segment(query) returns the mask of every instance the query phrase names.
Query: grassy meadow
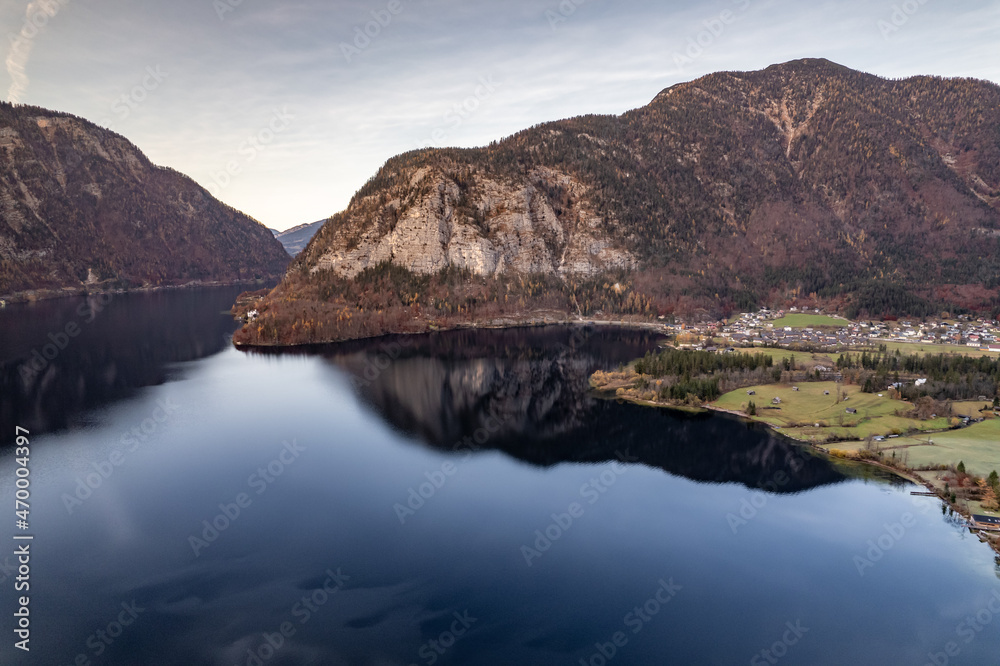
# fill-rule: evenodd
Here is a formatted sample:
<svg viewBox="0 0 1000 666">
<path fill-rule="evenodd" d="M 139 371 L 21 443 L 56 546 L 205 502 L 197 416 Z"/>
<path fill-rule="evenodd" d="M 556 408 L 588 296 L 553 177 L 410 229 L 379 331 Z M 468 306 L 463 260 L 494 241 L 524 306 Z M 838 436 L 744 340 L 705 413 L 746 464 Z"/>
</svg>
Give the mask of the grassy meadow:
<svg viewBox="0 0 1000 666">
<path fill-rule="evenodd" d="M 779 328 L 790 327 L 794 329 L 811 328 L 827 328 L 831 327 L 838 328 L 844 327 L 850 324 L 848 320 L 837 317 L 833 317 L 825 315 L 793 313 L 773 321 L 774 327 Z"/>
</svg>

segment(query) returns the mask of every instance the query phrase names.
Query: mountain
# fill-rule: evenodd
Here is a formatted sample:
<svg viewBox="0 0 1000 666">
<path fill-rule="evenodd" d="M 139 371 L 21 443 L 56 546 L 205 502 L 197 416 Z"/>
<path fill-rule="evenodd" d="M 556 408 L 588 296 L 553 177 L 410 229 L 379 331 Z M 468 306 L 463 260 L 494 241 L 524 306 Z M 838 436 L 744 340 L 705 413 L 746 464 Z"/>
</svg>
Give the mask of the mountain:
<svg viewBox="0 0 1000 666">
<path fill-rule="evenodd" d="M 276 236 L 282 244 L 287 252 L 294 257 L 304 250 L 308 243 L 324 224 L 327 220 L 320 220 L 320 221 L 298 225 L 287 230 L 276 233 Z"/>
<path fill-rule="evenodd" d="M 925 315 L 942 309 L 1000 309 L 1000 86 L 985 81 L 929 77 L 889 80 L 818 59 L 804 59 L 753 72 L 721 72 L 665 89 L 649 105 L 618 116 L 586 116 L 540 125 L 479 149 L 427 149 L 394 157 L 355 195 L 346 211 L 333 216 L 291 265 L 283 283 L 258 306 L 260 320 L 242 330 L 236 340 L 246 344 L 286 344 L 524 318 L 541 309 L 590 317 L 608 314 L 647 318 L 675 313 L 717 316 L 763 304 L 822 303 L 849 313 Z"/>
<path fill-rule="evenodd" d="M 290 258 L 265 226 L 213 198 L 198 184 L 174 170 L 153 165 L 140 150 L 119 135 L 74 116 L 35 107 L 0 104 L 0 295 L 25 291 L 163 285 L 193 282 L 227 282 L 282 275 Z"/>
</svg>

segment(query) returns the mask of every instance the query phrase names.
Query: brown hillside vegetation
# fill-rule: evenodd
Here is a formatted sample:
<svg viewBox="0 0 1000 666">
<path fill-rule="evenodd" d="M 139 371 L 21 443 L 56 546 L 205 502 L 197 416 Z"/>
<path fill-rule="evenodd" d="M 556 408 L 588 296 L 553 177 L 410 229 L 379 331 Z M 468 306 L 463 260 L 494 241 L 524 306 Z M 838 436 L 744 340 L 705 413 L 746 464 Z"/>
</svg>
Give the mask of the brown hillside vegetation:
<svg viewBox="0 0 1000 666">
<path fill-rule="evenodd" d="M 72 116 L 35 107 L 0 104 L 0 294 L 99 283 L 120 287 L 182 283 L 192 281 L 232 281 L 281 275 L 290 258 L 268 229 L 253 219 L 211 197 L 203 188 L 179 172 L 153 165 L 137 148 L 119 135 Z"/>
<path fill-rule="evenodd" d="M 341 285 L 358 276 L 391 264 L 394 286 L 421 276 L 437 285 L 415 301 L 424 310 L 443 300 L 454 306 L 461 294 L 432 277 L 451 267 L 486 280 L 468 316 L 493 295 L 508 295 L 515 276 L 533 276 L 548 286 L 539 294 L 515 293 L 570 312 L 587 313 L 574 292 L 589 285 L 626 283 L 642 314 L 690 313 L 701 307 L 715 315 L 804 297 L 842 305 L 845 313 L 926 315 L 943 309 L 997 309 L 1000 271 L 1000 87 L 984 81 L 928 77 L 888 80 L 812 58 L 752 72 L 722 72 L 668 88 L 646 106 L 619 116 L 585 116 L 537 126 L 480 149 L 427 149 L 394 157 L 357 193 L 347 210 L 332 217 L 292 265 L 282 286 L 268 299 L 274 341 L 286 340 L 287 327 L 331 306 L 362 309 L 365 296 Z M 353 334 L 325 319 L 320 339 L 349 337 Z M 593 311 L 616 312 L 616 302 L 594 295 Z M 412 307 L 404 293 L 385 308 Z M 265 341 L 253 331 L 245 331 L 246 342 Z"/>
</svg>

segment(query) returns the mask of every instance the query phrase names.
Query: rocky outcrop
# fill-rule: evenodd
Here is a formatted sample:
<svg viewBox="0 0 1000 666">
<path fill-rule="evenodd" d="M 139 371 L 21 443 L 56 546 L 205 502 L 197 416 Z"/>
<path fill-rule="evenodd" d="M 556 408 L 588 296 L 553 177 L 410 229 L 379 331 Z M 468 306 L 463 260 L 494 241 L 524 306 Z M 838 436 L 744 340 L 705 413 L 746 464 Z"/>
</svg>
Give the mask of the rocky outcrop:
<svg viewBox="0 0 1000 666">
<path fill-rule="evenodd" d="M 1000 124 L 1000 87 L 984 81 L 922 77 L 892 82 L 818 59 L 804 59 L 753 72 L 722 72 L 668 88 L 646 106 L 619 116 L 587 116 L 540 125 L 481 149 L 416 151 L 393 158 L 320 233 L 298 262 L 315 274 L 328 269 L 346 278 L 385 261 L 424 275 L 452 265 L 489 277 L 509 272 L 549 274 L 565 278 L 640 268 L 658 270 L 665 289 L 727 299 L 744 292 L 762 298 L 771 290 L 852 289 L 851 281 L 889 279 L 925 286 L 979 283 L 994 290 L 1000 282 L 996 243 L 982 244 L 982 230 L 1000 229 L 1000 139 L 989 128 Z M 982 262 L 982 271 L 955 265 L 958 258 Z"/>
<path fill-rule="evenodd" d="M 580 317 L 632 316 L 648 320 L 669 315 L 719 317 L 760 306 L 812 305 L 842 309 L 848 316 L 926 315 L 943 311 L 985 310 L 994 315 L 1000 302 L 1000 103 L 1000 86 L 984 81 L 922 77 L 891 81 L 818 59 L 804 59 L 753 72 L 721 72 L 663 90 L 650 104 L 618 116 L 585 116 L 539 125 L 479 149 L 423 149 L 392 158 L 355 196 L 346 210 L 333 216 L 291 266 L 282 284 L 260 305 L 261 320 L 236 335 L 241 344 L 292 344 L 510 320 L 530 321 L 539 309 Z"/>
<path fill-rule="evenodd" d="M 226 282 L 278 276 L 286 269 L 289 256 L 265 226 L 211 197 L 202 187 L 176 171 L 153 165 L 137 148 L 121 136 L 79 118 L 43 109 L 2 103 L 0 107 L 0 296 L 22 291 L 166 285 L 193 282 Z"/>
<path fill-rule="evenodd" d="M 405 183 L 380 210 L 376 201 L 361 201 L 346 212 L 330 237 L 310 254 L 311 272 L 328 269 L 349 278 L 365 269 L 387 261 L 417 273 L 434 273 L 450 265 L 489 277 L 508 272 L 588 276 L 614 269 L 632 269 L 637 264 L 634 255 L 608 241 L 603 231 L 606 222 L 588 204 L 589 192 L 577 179 L 553 169 L 536 169 L 521 178 L 508 180 L 466 171 L 462 166 L 454 163 L 431 167 L 415 167 L 402 171 L 399 179 Z M 551 198 L 553 190 L 571 202 L 563 208 Z M 371 225 L 372 209 L 381 220 L 391 219 L 391 223 Z"/>
</svg>

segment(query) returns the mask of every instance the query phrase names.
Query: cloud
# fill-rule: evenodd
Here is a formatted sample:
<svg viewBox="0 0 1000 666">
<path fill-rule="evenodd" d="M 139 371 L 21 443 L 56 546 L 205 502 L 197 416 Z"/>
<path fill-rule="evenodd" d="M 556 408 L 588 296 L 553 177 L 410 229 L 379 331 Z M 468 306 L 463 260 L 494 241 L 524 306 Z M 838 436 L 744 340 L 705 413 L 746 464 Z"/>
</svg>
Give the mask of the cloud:
<svg viewBox="0 0 1000 666">
<path fill-rule="evenodd" d="M 32 0 L 26 8 L 24 21 L 20 33 L 10 35 L 11 47 L 5 61 L 6 67 L 11 80 L 7 96 L 9 102 L 16 103 L 20 101 L 21 97 L 26 91 L 30 82 L 26 72 L 26 67 L 37 35 L 69 0 Z"/>
<path fill-rule="evenodd" d="M 389 0 L 284 0 L 278 3 L 233 1 L 221 21 L 210 0 L 68 2 L 57 0 L 29 0 L 0 0 L 1 39 L 12 46 L 7 61 L 13 99 L 68 112 L 111 126 L 139 146 L 154 162 L 180 170 L 207 186 L 235 160 L 241 169 L 220 197 L 277 229 L 322 218 L 340 210 L 389 157 L 427 143 L 464 147 L 484 145 L 535 124 L 588 113 L 617 114 L 649 103 L 663 88 L 716 71 L 751 70 L 802 57 L 825 57 L 846 66 L 891 78 L 923 74 L 976 77 L 1000 82 L 994 35 L 1000 23 L 1000 4 L 993 0 L 964 0 L 960 3 L 927 2 L 886 39 L 877 22 L 892 19 L 894 0 L 881 4 L 863 0 L 722 0 L 710 3 L 681 0 L 401 0 L 401 10 L 387 19 Z M 251 161 L 239 152 L 245 141 L 263 130 L 273 110 L 288 105 L 295 122 Z M 114 106 L 142 82 L 147 67 L 162 67 L 171 77 L 124 119 Z M 476 93 L 481 77 L 501 83 L 493 94 L 471 102 L 469 114 L 454 111 Z M 348 61 L 341 46 L 357 40 L 366 47 Z M 55 22 L 43 4 L 71 13 Z M 551 11 L 565 19 L 552 26 Z M 33 11 L 46 32 L 30 21 Z M 367 26 L 371 35 L 357 39 Z"/>
</svg>

